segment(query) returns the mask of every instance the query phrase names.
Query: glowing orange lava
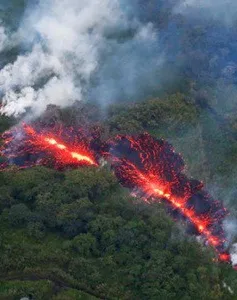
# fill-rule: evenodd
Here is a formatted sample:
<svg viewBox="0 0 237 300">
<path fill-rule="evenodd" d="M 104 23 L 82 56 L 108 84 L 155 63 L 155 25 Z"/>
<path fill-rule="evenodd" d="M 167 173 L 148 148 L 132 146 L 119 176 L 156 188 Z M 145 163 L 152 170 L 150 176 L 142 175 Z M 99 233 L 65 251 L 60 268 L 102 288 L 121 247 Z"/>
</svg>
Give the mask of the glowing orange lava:
<svg viewBox="0 0 237 300">
<path fill-rule="evenodd" d="M 230 257 L 226 250 L 225 244 L 226 240 L 222 224 L 227 212 L 220 202 L 213 199 L 207 192 L 203 191 L 203 183 L 190 179 L 182 173 L 184 166 L 183 161 L 179 154 L 175 153 L 171 145 L 162 140 L 156 140 L 148 134 L 141 134 L 136 137 L 126 136 L 118 136 L 110 142 L 110 149 L 108 156 L 114 170 L 115 174 L 123 186 L 127 187 L 141 195 L 146 202 L 153 201 L 158 198 L 163 200 L 167 203 L 169 210 L 179 217 L 188 220 L 188 224 L 195 228 L 195 234 L 201 235 L 217 252 L 220 260 L 225 261 L 230 261 Z"/>
<path fill-rule="evenodd" d="M 219 260 L 223 261 L 224 262 L 229 262 L 230 260 L 230 254 L 228 253 L 221 253 L 219 256 Z"/>
<path fill-rule="evenodd" d="M 32 127 L 28 125 L 24 125 L 25 130 L 31 138 L 29 142 L 34 144 L 34 145 L 46 150 L 53 151 L 56 158 L 68 163 L 71 161 L 73 164 L 73 161 L 83 162 L 89 165 L 98 165 L 96 161 L 91 153 L 85 153 L 85 150 L 79 149 L 74 149 L 72 150 L 73 147 L 67 146 L 64 144 L 57 141 L 56 138 L 41 134 L 42 133 L 37 133 Z"/>
<path fill-rule="evenodd" d="M 46 129 L 36 125 L 35 127 L 25 124 L 21 125 L 23 126 L 16 127 L 9 131 L 4 133 L 2 137 L 4 142 L 0 150 L 0 155 L 5 156 L 12 164 L 16 164 L 20 168 L 26 168 L 38 165 L 43 165 L 55 168 L 61 170 L 70 167 L 77 167 L 87 165 L 98 166 L 95 156 L 95 152 L 90 147 L 90 141 L 88 141 L 87 137 L 83 136 L 83 132 L 70 128 L 61 128 L 60 126 Z M 0 170 L 6 169 L 7 163 L 0 164 Z M 35 128 L 40 127 L 40 130 Z"/>
<path fill-rule="evenodd" d="M 204 217 L 200 217 L 196 215 L 194 209 L 189 209 L 185 207 L 186 199 L 184 198 L 179 198 L 172 195 L 170 191 L 171 188 L 168 183 L 167 185 L 162 187 L 158 182 L 156 182 L 147 176 L 143 174 L 137 169 L 135 165 L 129 164 L 132 166 L 134 178 L 138 178 L 140 188 L 145 191 L 146 195 L 160 197 L 169 201 L 174 209 L 178 208 L 180 212 L 196 227 L 197 231 L 201 234 L 206 238 L 210 245 L 216 247 L 224 242 L 223 240 L 218 238 L 217 236 L 213 236 L 211 232 L 207 228 L 211 221 L 208 216 Z M 226 256 L 224 255 L 219 258 L 226 258 Z"/>
</svg>

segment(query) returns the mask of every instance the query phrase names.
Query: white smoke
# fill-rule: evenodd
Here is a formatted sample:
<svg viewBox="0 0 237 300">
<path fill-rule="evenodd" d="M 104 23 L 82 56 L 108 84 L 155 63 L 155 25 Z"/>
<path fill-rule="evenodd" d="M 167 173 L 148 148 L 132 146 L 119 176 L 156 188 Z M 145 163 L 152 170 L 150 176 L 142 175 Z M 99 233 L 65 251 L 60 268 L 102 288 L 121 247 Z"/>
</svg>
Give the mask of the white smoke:
<svg viewBox="0 0 237 300">
<path fill-rule="evenodd" d="M 230 252 L 231 262 L 233 266 L 236 266 L 237 264 L 237 243 L 233 243 L 235 239 L 236 241 L 237 231 L 237 220 L 233 218 L 230 217 L 226 219 L 223 224 L 226 235 L 226 239 L 227 243 L 230 247 Z"/>
<path fill-rule="evenodd" d="M 233 295 L 234 293 L 234 292 L 231 287 L 224 282 L 223 283 L 223 287 L 227 289 L 229 293 Z"/>
<path fill-rule="evenodd" d="M 103 97 L 111 98 L 122 90 L 134 90 L 134 86 L 138 81 L 134 68 L 138 67 L 143 76 L 147 76 L 151 61 L 139 68 L 139 63 L 144 57 L 144 51 L 136 55 L 137 50 L 142 44 L 149 52 L 149 48 L 154 41 L 154 34 L 153 27 L 149 24 L 142 25 L 135 19 L 130 20 L 123 12 L 118 0 L 44 0 L 27 14 L 18 31 L 17 36 L 25 46 L 29 47 L 29 51 L 21 55 L 12 63 L 8 64 L 0 70 L 0 89 L 2 97 L 2 103 L 1 114 L 19 116 L 29 110 L 33 116 L 39 115 L 49 104 L 57 104 L 63 107 L 70 105 L 77 100 L 83 100 L 89 92 L 94 98 L 99 94 Z M 118 66 L 123 70 L 119 79 L 118 88 L 109 78 L 114 75 L 111 66 Z M 0 27 L 0 52 L 8 41 L 4 29 Z M 126 31 L 136 31 L 127 42 L 120 42 L 124 37 Z M 96 73 L 97 86 L 94 90 L 91 84 L 92 78 Z M 161 60 L 156 55 L 156 60 L 151 62 L 153 66 L 161 64 Z M 126 86 L 121 77 L 128 75 Z M 110 61 L 106 61 L 105 56 L 112 57 Z M 105 70 L 100 74 L 100 69 Z M 107 69 L 112 71 L 107 74 Z"/>
<path fill-rule="evenodd" d="M 231 257 L 231 261 L 233 266 L 237 266 L 237 243 L 236 243 L 232 245 L 230 252 Z"/>
<path fill-rule="evenodd" d="M 2 112 L 8 115 L 14 115 L 16 116 L 25 112 L 28 107 L 33 108 L 33 112 L 40 114 L 49 103 L 56 104 L 63 104 L 64 98 L 68 101 L 74 97 L 74 100 L 78 94 L 79 96 L 81 91 L 77 91 L 69 77 L 64 72 L 64 66 L 56 56 L 44 52 L 40 45 L 36 45 L 29 54 L 23 56 L 19 56 L 13 64 L 6 65 L 0 72 L 0 83 L 1 89 L 4 94 Z M 42 88 L 35 89 L 34 86 L 39 80 L 43 80 L 46 76 L 50 76 L 50 78 Z M 53 76 L 49 75 L 56 74 Z"/>
<path fill-rule="evenodd" d="M 225 219 L 223 224 L 224 230 L 226 234 L 226 239 L 228 244 L 230 245 L 236 237 L 237 233 L 237 220 L 231 217 L 229 217 Z"/>
</svg>

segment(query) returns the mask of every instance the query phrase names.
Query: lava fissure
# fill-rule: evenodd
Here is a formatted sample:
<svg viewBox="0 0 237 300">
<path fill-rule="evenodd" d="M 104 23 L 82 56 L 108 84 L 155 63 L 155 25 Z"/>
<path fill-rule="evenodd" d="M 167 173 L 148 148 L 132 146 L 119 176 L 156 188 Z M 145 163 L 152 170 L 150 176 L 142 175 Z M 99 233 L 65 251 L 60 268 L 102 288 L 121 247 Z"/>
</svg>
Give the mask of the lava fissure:
<svg viewBox="0 0 237 300">
<path fill-rule="evenodd" d="M 19 132 L 18 128 L 10 132 L 6 132 L 3 136 L 5 143 L 1 152 L 1 153 L 14 163 L 23 167 L 28 167 L 36 165 L 46 165 L 54 167 L 57 169 L 62 169 L 69 166 L 76 167 L 74 166 L 90 165 L 99 166 L 93 152 L 90 148 L 88 143 L 81 139 L 75 138 L 75 140 L 68 143 L 63 142 L 63 135 L 65 139 L 65 133 L 61 132 L 58 127 L 54 132 L 45 132 L 43 131 L 39 132 L 31 126 L 24 124 L 21 128 L 20 134 Z M 69 130 L 69 139 L 72 132 Z M 19 134 L 21 139 L 19 140 Z"/>
<path fill-rule="evenodd" d="M 207 242 L 215 248 L 218 253 L 221 260 L 229 261 L 229 255 L 226 251 L 226 241 L 224 231 L 222 227 L 223 220 L 227 214 L 227 210 L 222 206 L 220 202 L 213 200 L 210 195 L 203 191 L 203 184 L 197 180 L 189 179 L 182 173 L 184 166 L 183 160 L 179 154 L 175 153 L 171 145 L 162 140 L 157 140 L 148 134 L 142 134 L 136 137 L 118 136 L 109 142 L 110 147 L 107 156 L 110 161 L 116 175 L 122 185 L 133 190 L 138 189 L 145 193 L 146 198 L 162 199 L 170 205 L 173 211 L 178 211 L 195 229 L 195 233 L 205 238 Z"/>
</svg>

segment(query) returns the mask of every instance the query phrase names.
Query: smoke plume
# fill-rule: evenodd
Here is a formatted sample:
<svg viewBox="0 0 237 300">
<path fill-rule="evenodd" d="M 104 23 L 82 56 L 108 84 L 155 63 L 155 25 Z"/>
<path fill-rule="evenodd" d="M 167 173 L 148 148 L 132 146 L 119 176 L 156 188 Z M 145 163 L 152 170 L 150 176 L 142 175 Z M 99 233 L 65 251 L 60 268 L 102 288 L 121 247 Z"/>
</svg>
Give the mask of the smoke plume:
<svg viewBox="0 0 237 300">
<path fill-rule="evenodd" d="M 46 0 L 40 2 L 27 10 L 16 34 L 20 42 L 22 50 L 13 62 L 5 65 L 0 71 L 0 86 L 3 99 L 3 106 L 0 112 L 10 115 L 18 116 L 29 110 L 34 115 L 39 115 L 48 104 L 57 104 L 63 107 L 70 105 L 76 100 L 92 99 L 97 98 L 102 104 L 117 99 L 122 96 L 132 97 L 142 92 L 145 87 L 150 89 L 157 84 L 157 79 L 154 75 L 162 62 L 161 54 L 157 52 L 157 34 L 151 23 L 143 24 L 135 17 L 131 18 L 124 12 L 118 0 L 106 0 L 100 1 L 96 0 L 82 1 L 71 0 L 67 1 Z M 2 50 L 7 39 L 4 28 L 0 28 L 0 50 Z"/>
</svg>

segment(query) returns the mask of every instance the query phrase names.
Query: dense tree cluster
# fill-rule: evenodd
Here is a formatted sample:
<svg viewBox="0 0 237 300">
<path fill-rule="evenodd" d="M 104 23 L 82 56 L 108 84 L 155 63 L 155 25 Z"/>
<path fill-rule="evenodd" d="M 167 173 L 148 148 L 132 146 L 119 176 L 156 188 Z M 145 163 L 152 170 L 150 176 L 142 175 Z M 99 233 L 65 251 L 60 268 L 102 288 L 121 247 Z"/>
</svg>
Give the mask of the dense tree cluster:
<svg viewBox="0 0 237 300">
<path fill-rule="evenodd" d="M 104 169 L 98 170 L 91 168 L 86 168 L 60 173 L 41 167 L 21 171 L 11 170 L 1 174 L 1 188 L 6 190 L 6 198 L 2 194 L 1 203 L 1 256 L 0 260 L 1 276 L 7 278 L 31 279 L 35 277 L 51 281 L 45 283 L 48 287 L 39 298 L 45 299 L 52 288 L 52 284 L 60 280 L 67 286 L 78 288 L 100 297 L 128 299 L 194 299 L 221 299 L 227 295 L 221 284 L 223 274 L 217 265 L 213 264 L 209 251 L 205 250 L 193 239 L 187 239 L 166 215 L 161 204 L 147 205 L 137 199 L 131 198 L 128 193 L 122 190 L 111 173 Z"/>
</svg>

